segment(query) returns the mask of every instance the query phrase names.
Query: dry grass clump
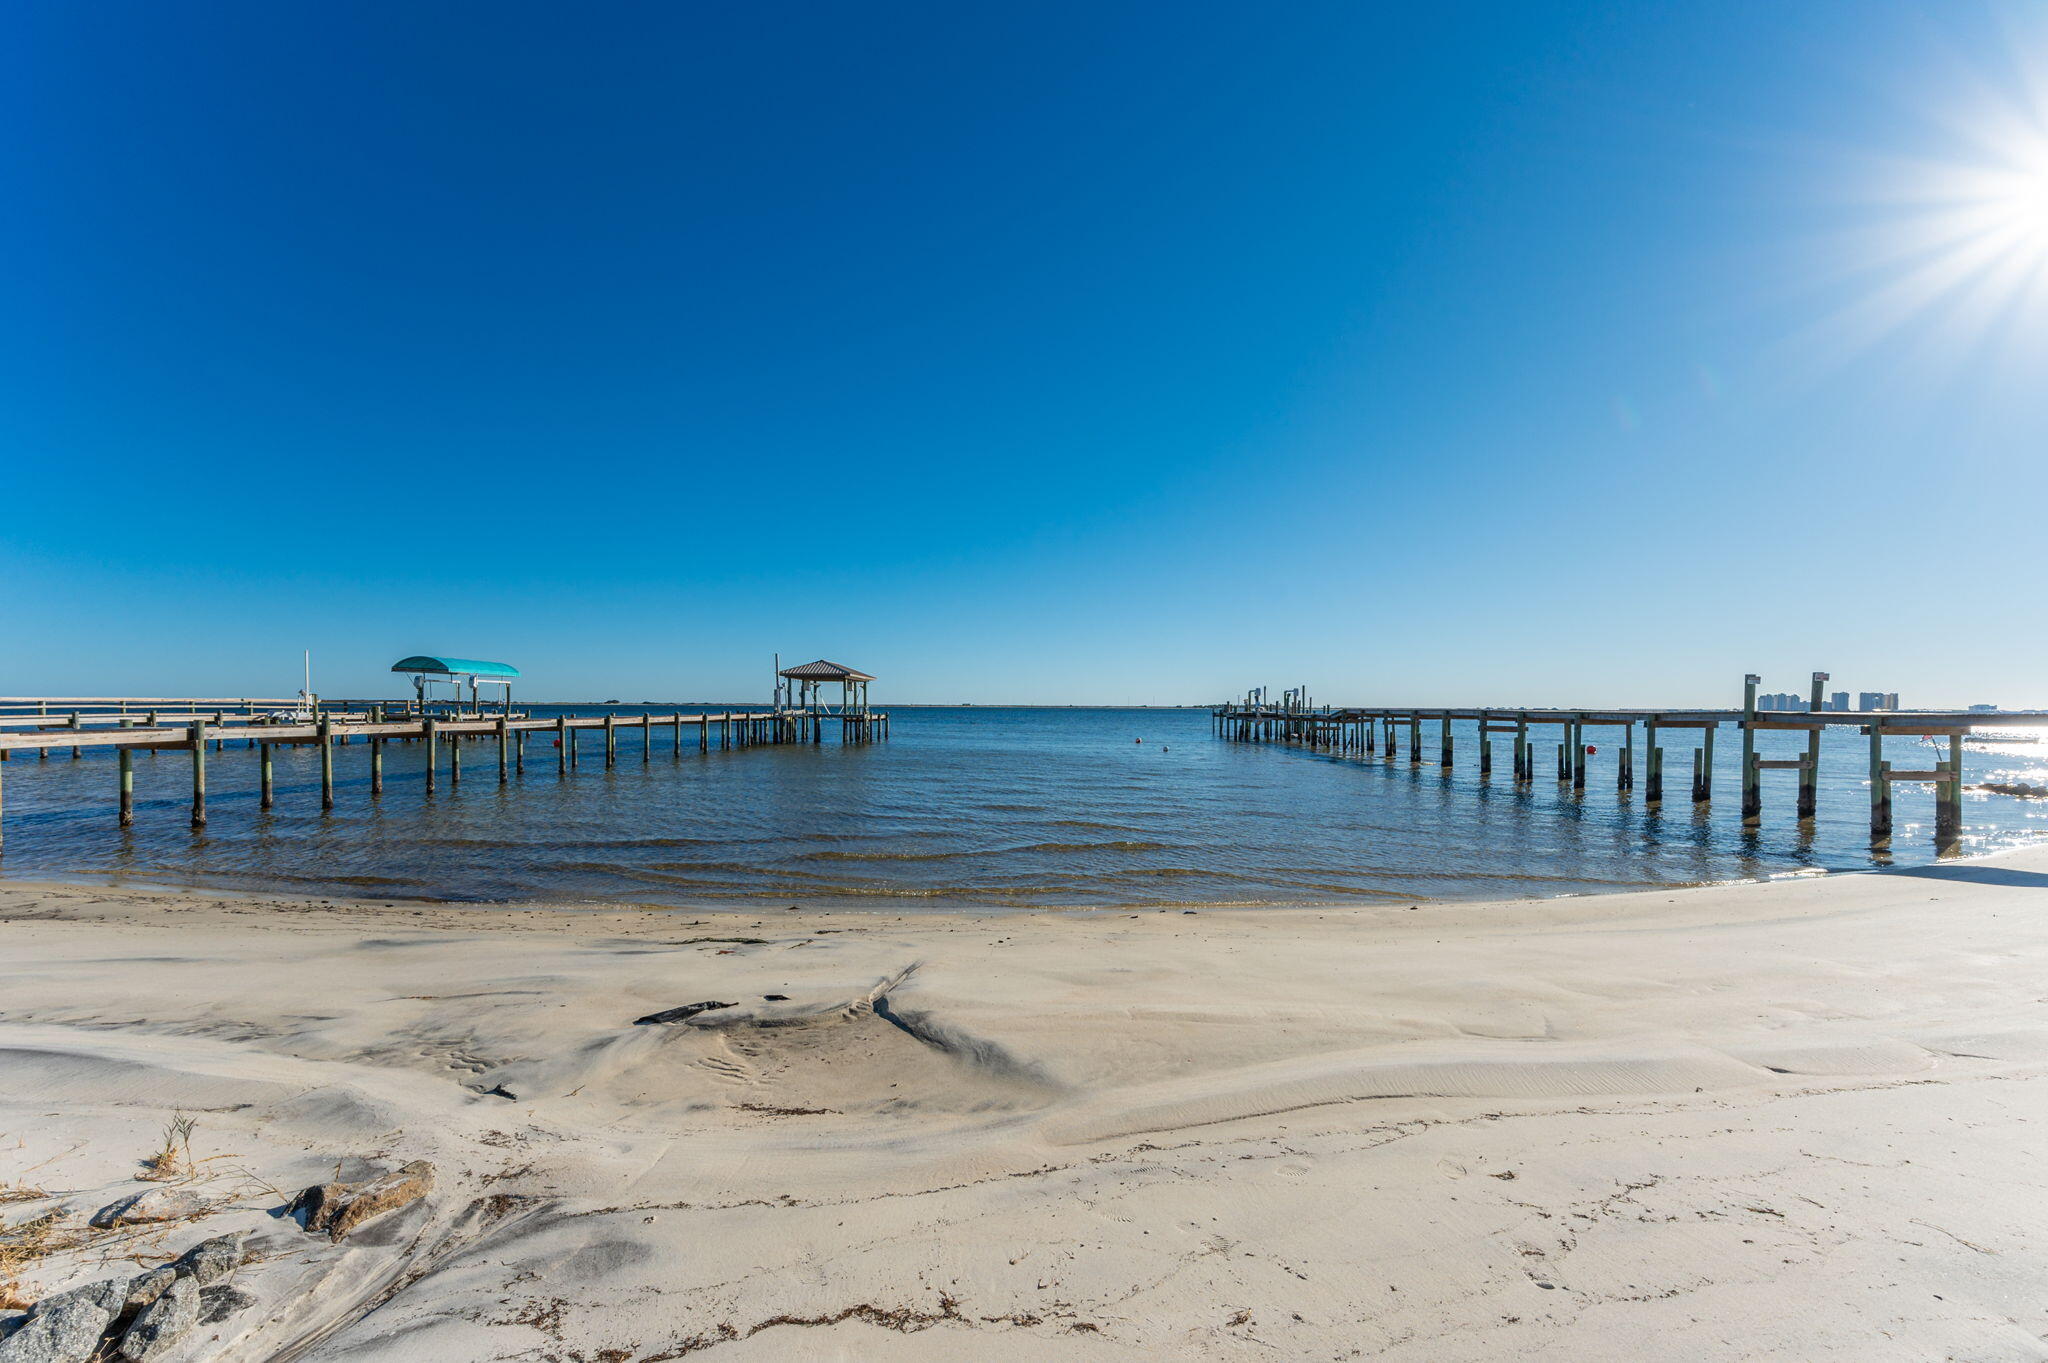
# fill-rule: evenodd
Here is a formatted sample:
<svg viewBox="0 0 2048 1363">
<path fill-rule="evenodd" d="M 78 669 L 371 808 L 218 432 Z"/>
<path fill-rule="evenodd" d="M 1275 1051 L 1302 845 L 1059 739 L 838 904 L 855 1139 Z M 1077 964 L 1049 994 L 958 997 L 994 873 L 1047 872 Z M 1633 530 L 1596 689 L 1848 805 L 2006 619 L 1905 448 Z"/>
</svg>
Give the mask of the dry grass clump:
<svg viewBox="0 0 2048 1363">
<path fill-rule="evenodd" d="M 58 1225 L 60 1213 L 53 1211 L 0 1231 L 0 1310 L 27 1309 L 35 1299 L 21 1290 L 20 1280 L 21 1273 L 46 1256 L 72 1246 L 76 1238 L 61 1231 Z"/>
<path fill-rule="evenodd" d="M 196 1120 L 179 1112 L 166 1124 L 160 1148 L 144 1159 L 142 1171 L 135 1176 L 138 1180 L 166 1182 L 189 1177 L 196 1171 L 190 1143 Z"/>
</svg>

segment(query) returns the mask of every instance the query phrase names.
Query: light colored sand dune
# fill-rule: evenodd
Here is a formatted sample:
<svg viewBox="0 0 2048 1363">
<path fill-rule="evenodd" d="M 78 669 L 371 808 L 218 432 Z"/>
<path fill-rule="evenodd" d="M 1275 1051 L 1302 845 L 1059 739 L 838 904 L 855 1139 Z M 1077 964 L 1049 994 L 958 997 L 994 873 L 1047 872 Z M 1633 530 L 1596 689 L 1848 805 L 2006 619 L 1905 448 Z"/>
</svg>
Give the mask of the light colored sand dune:
<svg viewBox="0 0 2048 1363">
<path fill-rule="evenodd" d="M 195 1116 L 204 1219 L 125 1233 L 42 1261 L 27 1286 L 65 1286 L 226 1229 L 250 1228 L 264 1256 L 241 1279 L 264 1304 L 202 1330 L 182 1356 L 245 1359 L 1385 1359 L 2048 1359 L 2048 1190 L 2038 1159 L 2048 1087 L 2048 851 L 1923 871 L 1534 903 L 1181 914 L 1125 911 L 1009 916 L 468 909 L 22 885 L 0 889 L 0 1177 L 50 1194 L 0 1206 L 9 1224 L 65 1206 L 74 1222 L 123 1193 L 173 1110 Z M 278 1214 L 281 1192 L 418 1158 L 440 1170 L 433 1195 L 335 1245 Z M 634 1026 L 641 1015 L 698 1001 L 731 1004 L 673 1024 Z"/>
</svg>

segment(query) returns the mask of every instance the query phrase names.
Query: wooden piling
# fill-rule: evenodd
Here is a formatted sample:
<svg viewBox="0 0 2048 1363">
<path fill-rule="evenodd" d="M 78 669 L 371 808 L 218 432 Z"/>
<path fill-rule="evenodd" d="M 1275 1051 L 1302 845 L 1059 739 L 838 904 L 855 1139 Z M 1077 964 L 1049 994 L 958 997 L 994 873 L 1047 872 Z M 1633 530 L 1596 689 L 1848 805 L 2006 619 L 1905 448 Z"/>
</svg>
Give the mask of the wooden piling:
<svg viewBox="0 0 2048 1363">
<path fill-rule="evenodd" d="M 1951 844 L 1960 836 L 1962 799 L 1962 736 L 1953 733 L 1949 737 L 1949 759 L 1937 765 L 1945 774 L 1945 778 L 1935 783 L 1935 834 L 1938 844 Z"/>
<path fill-rule="evenodd" d="M 570 733 L 566 714 L 557 717 L 556 723 L 558 766 L 558 775 L 566 775 L 568 771 Z"/>
<path fill-rule="evenodd" d="M 643 741 L 643 766 L 651 761 L 651 737 L 652 715 L 643 713 L 641 720 L 641 725 Z"/>
<path fill-rule="evenodd" d="M 266 812 L 274 807 L 274 744 L 266 741 L 259 744 L 259 809 Z"/>
<path fill-rule="evenodd" d="M 1804 763 L 1800 769 L 1796 813 L 1797 818 L 1803 821 L 1816 817 L 1818 774 L 1821 752 L 1822 731 L 1818 726 L 1809 730 Z M 1824 672 L 1814 672 L 1812 676 L 1809 704 L 1809 713 L 1822 711 L 1824 704 L 1823 688 L 1830 675 Z"/>
<path fill-rule="evenodd" d="M 1761 677 L 1755 674 L 1746 674 L 1742 726 L 1742 776 L 1741 821 L 1746 827 L 1759 825 L 1761 817 L 1761 784 L 1755 749 L 1755 727 L 1757 687 Z"/>
<path fill-rule="evenodd" d="M 120 827 L 130 827 L 133 821 L 133 750 L 125 745 L 117 748 L 118 768 L 118 823 Z M 118 724 L 121 729 L 133 728 L 132 720 L 124 716 Z"/>
<path fill-rule="evenodd" d="M 383 793 L 383 770 L 384 738 L 372 734 L 369 740 L 371 773 L 370 792 L 373 796 Z"/>
<path fill-rule="evenodd" d="M 189 744 L 192 755 L 192 793 L 191 826 L 195 828 L 203 828 L 207 822 L 206 799 L 206 726 L 204 720 L 195 720 L 190 726 L 190 737 Z"/>
<path fill-rule="evenodd" d="M 1705 727 L 1702 734 L 1702 747 L 1696 751 L 1696 758 L 1693 788 L 1693 799 L 1695 803 L 1705 804 L 1711 802 L 1712 792 L 1715 742 L 1717 725 L 1710 722 Z"/>
<path fill-rule="evenodd" d="M 1871 829 L 1874 842 L 1888 841 L 1892 831 L 1892 794 L 1890 776 L 1890 762 L 1874 756 L 1872 763 L 1872 810 Z M 1881 751 L 1880 731 L 1873 727 L 1873 751 Z"/>
<path fill-rule="evenodd" d="M 1663 797 L 1662 749 L 1658 741 L 1658 724 L 1654 716 L 1645 722 L 1645 745 L 1647 752 L 1647 764 L 1645 792 L 1646 804 L 1660 804 Z"/>
<path fill-rule="evenodd" d="M 502 717 L 496 722 L 498 779 L 500 785 L 508 784 L 510 777 L 510 738 L 509 719 Z"/>
<path fill-rule="evenodd" d="M 319 747 L 321 782 L 321 804 L 323 811 L 330 810 L 334 807 L 334 747 L 330 720 L 323 718 L 317 722 L 317 740 Z"/>
<path fill-rule="evenodd" d="M 425 793 L 430 794 L 435 793 L 437 784 L 437 738 L 438 720 L 429 714 L 422 719 L 422 740 L 425 753 Z"/>
</svg>

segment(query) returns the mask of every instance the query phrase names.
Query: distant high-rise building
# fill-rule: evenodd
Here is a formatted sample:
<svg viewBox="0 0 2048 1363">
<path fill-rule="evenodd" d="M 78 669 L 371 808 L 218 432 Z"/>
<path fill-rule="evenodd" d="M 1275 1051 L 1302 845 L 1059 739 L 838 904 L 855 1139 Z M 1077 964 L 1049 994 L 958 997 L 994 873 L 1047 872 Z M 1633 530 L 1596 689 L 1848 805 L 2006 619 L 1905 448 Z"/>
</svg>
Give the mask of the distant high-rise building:
<svg viewBox="0 0 2048 1363">
<path fill-rule="evenodd" d="M 1872 711 L 1884 708 L 1882 693 L 1868 692 L 1859 692 L 1857 699 L 1857 711 Z"/>
<path fill-rule="evenodd" d="M 1894 711 L 1899 709 L 1899 693 L 1884 693 L 1881 702 L 1881 708 L 1888 711 Z"/>
<path fill-rule="evenodd" d="M 1829 698 L 1827 708 L 1836 711 L 1846 711 L 1849 707 L 1849 696 L 1847 692 L 1833 692 Z"/>
</svg>

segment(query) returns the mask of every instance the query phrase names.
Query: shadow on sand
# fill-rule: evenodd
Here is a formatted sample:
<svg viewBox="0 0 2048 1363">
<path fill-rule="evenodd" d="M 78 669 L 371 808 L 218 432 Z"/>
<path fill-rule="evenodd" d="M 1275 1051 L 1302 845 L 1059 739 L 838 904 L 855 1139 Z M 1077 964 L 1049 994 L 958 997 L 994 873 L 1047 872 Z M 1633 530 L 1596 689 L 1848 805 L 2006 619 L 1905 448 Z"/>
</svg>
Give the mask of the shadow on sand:
<svg viewBox="0 0 2048 1363">
<path fill-rule="evenodd" d="M 1933 879 L 2015 887 L 2048 889 L 2048 873 L 1984 866 L 1961 866 L 1926 865 L 1894 869 L 1891 873 Z"/>
</svg>

